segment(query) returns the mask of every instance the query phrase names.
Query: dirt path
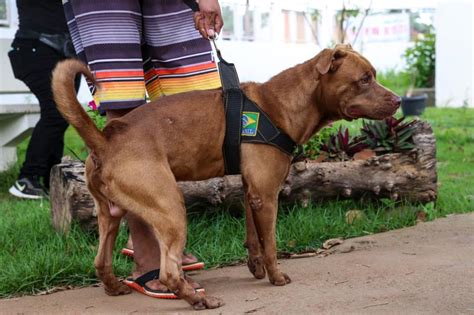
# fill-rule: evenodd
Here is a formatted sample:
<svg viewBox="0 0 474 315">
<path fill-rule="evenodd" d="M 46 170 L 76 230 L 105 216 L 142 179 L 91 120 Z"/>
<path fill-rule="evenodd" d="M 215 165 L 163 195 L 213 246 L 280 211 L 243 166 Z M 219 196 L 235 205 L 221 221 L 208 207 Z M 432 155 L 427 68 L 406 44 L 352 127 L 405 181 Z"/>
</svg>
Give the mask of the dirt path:
<svg viewBox="0 0 474 315">
<path fill-rule="evenodd" d="M 202 283 L 209 293 L 223 298 L 227 304 L 221 308 L 199 313 L 224 314 L 259 313 L 264 314 L 337 313 L 411 313 L 474 314 L 474 213 L 453 216 L 413 227 L 346 241 L 344 246 L 354 246 L 355 250 L 322 258 L 280 260 L 281 267 L 292 277 L 293 283 L 284 287 L 273 287 L 265 280 L 256 280 L 251 277 L 245 265 L 197 273 L 193 277 Z M 0 313 L 28 314 L 33 313 L 109 313 L 113 314 L 126 313 L 176 312 L 181 313 L 191 312 L 191 308 L 183 301 L 156 300 L 136 293 L 119 297 L 109 297 L 99 288 L 85 288 L 42 296 L 0 300 Z"/>
</svg>

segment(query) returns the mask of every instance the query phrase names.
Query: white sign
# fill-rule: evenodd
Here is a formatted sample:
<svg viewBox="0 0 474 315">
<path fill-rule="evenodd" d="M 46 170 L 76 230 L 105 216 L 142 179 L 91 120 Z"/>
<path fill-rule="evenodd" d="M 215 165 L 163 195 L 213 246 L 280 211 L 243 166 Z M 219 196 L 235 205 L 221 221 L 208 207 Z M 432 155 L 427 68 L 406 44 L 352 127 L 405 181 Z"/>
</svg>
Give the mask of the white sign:
<svg viewBox="0 0 474 315">
<path fill-rule="evenodd" d="M 357 41 L 361 40 L 366 43 L 377 42 L 408 42 L 410 39 L 410 22 L 408 13 L 397 13 L 395 14 L 382 14 L 370 15 L 366 17 L 359 34 Z M 362 17 L 348 19 L 349 26 L 347 28 L 347 42 L 352 43 L 359 29 Z"/>
</svg>

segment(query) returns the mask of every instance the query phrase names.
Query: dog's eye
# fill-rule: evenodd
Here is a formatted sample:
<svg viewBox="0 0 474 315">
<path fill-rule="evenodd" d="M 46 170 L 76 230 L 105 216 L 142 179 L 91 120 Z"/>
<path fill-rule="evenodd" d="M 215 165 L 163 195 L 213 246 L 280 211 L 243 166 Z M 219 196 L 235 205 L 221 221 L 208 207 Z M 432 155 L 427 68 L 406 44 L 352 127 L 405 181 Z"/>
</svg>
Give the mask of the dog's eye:
<svg viewBox="0 0 474 315">
<path fill-rule="evenodd" d="M 367 75 L 365 76 L 361 79 L 360 78 L 360 82 L 362 85 L 366 85 L 369 84 L 371 80 L 371 76 Z"/>
</svg>

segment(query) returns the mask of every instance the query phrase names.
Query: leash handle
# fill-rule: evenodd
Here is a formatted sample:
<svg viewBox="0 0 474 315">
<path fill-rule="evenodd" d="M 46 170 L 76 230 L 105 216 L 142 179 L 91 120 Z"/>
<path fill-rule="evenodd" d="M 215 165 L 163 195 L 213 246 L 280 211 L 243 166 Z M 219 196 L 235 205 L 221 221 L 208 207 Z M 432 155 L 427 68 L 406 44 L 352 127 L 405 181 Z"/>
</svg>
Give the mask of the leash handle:
<svg viewBox="0 0 474 315">
<path fill-rule="evenodd" d="M 218 65 L 219 73 L 223 90 L 224 92 L 228 92 L 231 89 L 240 89 L 240 81 L 234 64 L 226 61 L 223 57 L 215 42 L 216 36 L 209 38 L 213 44 L 217 54 L 219 60 Z"/>
<path fill-rule="evenodd" d="M 217 36 L 216 34 L 215 36 L 210 38 L 211 41 L 216 51 L 218 58 L 220 62 L 225 62 L 223 63 L 230 64 L 224 60 L 222 56 L 221 52 L 218 48 L 216 44 Z"/>
</svg>

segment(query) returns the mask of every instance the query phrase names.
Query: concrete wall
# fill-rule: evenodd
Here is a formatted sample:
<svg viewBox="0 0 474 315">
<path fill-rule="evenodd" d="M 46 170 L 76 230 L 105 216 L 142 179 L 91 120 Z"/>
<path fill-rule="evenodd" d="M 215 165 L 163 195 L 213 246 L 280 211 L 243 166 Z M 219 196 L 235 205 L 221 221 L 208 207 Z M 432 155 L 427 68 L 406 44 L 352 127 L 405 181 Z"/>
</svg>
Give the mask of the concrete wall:
<svg viewBox="0 0 474 315">
<path fill-rule="evenodd" d="M 436 99 L 437 105 L 442 106 L 458 107 L 465 106 L 474 107 L 473 96 L 474 79 L 473 76 L 473 35 L 473 3 L 469 0 L 440 0 L 436 13 L 435 22 L 437 35 L 436 44 Z"/>
<path fill-rule="evenodd" d="M 312 44 L 266 43 L 239 41 L 232 41 L 218 40 L 216 43 L 226 61 L 235 63 L 241 82 L 248 81 L 264 82 L 274 75 L 285 69 L 308 60 L 317 54 L 320 50 L 317 45 Z"/>
</svg>

